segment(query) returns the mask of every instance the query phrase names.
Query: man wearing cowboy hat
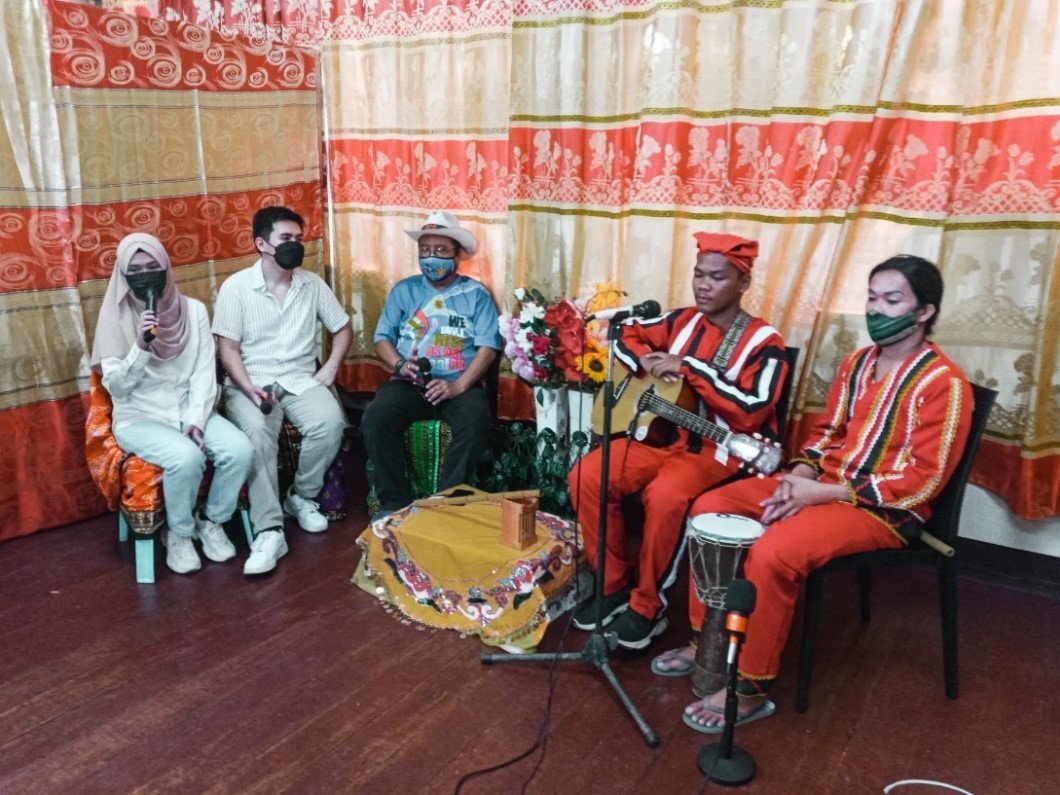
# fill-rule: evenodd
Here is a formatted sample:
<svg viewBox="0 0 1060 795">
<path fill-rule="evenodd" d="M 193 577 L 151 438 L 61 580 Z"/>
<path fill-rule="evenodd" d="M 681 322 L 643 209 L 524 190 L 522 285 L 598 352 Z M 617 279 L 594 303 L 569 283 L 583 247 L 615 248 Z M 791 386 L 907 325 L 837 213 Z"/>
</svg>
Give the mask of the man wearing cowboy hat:
<svg viewBox="0 0 1060 795">
<path fill-rule="evenodd" d="M 364 415 L 362 427 L 368 456 L 375 468 L 375 486 L 383 515 L 405 507 L 413 500 L 404 462 L 404 434 L 413 421 L 424 419 L 443 419 L 453 432 L 439 479 L 440 490 L 465 482 L 481 457 L 487 442 L 491 414 L 482 379 L 500 350 L 497 310 L 491 295 L 481 283 L 457 272 L 457 262 L 475 255 L 478 240 L 450 212 L 432 212 L 421 229 L 405 231 L 417 243 L 420 273 L 397 282 L 386 299 L 374 336 L 376 353 L 393 373 L 391 380 L 381 385 Z"/>
</svg>

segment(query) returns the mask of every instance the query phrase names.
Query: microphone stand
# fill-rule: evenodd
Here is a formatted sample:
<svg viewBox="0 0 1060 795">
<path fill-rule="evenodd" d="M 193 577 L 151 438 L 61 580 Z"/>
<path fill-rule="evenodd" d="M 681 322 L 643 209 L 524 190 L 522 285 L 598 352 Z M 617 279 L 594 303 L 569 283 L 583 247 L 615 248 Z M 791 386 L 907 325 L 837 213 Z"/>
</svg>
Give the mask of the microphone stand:
<svg viewBox="0 0 1060 795">
<path fill-rule="evenodd" d="M 739 651 L 742 646 L 742 639 L 728 659 L 727 674 L 728 678 L 724 717 L 724 726 L 720 742 L 706 745 L 701 750 L 697 758 L 699 771 L 710 780 L 725 786 L 738 786 L 750 781 L 755 773 L 755 763 L 751 755 L 743 749 L 733 745 L 734 733 L 737 717 L 737 676 Z"/>
<path fill-rule="evenodd" d="M 614 634 L 604 634 L 602 623 L 602 603 L 605 574 L 609 471 L 610 467 L 610 436 L 613 408 L 615 402 L 613 372 L 615 343 L 621 334 L 621 323 L 630 317 L 630 312 L 620 312 L 610 318 L 608 329 L 608 356 L 605 381 L 602 386 L 604 396 L 603 411 L 603 423 L 604 441 L 601 448 L 601 481 L 598 526 L 597 565 L 594 593 L 596 619 L 595 626 L 581 652 L 534 653 L 521 655 L 485 653 L 481 655 L 481 664 L 488 664 L 501 662 L 574 661 L 585 662 L 594 666 L 602 673 L 641 732 L 647 745 L 652 748 L 658 747 L 659 740 L 622 687 L 609 663 L 609 654 L 617 645 Z"/>
</svg>

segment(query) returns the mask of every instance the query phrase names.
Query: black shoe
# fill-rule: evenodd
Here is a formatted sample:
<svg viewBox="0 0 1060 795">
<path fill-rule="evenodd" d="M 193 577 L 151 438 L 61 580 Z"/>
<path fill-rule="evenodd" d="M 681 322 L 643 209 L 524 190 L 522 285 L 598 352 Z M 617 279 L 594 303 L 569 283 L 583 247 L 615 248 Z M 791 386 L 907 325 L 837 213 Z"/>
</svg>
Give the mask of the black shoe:
<svg viewBox="0 0 1060 795">
<path fill-rule="evenodd" d="M 617 644 L 624 649 L 637 650 L 646 648 L 655 637 L 663 633 L 668 625 L 668 620 L 664 615 L 654 619 L 646 618 L 634 610 L 628 609 L 613 624 L 611 631 L 615 633 Z"/>
<path fill-rule="evenodd" d="M 610 595 L 602 597 L 601 604 L 602 626 L 607 626 L 617 616 L 627 610 L 632 587 L 628 586 Z M 572 623 L 575 628 L 582 630 L 592 630 L 596 628 L 597 612 L 596 614 L 595 594 L 588 597 L 578 604 L 572 613 Z"/>
</svg>

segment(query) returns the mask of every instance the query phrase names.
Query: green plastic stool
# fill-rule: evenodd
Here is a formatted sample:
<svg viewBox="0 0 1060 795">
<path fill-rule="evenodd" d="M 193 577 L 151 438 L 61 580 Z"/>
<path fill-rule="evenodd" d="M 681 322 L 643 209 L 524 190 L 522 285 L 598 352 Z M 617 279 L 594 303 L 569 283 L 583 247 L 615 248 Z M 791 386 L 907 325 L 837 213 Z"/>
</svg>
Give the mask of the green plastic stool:
<svg viewBox="0 0 1060 795">
<path fill-rule="evenodd" d="M 142 584 L 155 584 L 154 562 L 155 558 L 154 547 L 155 534 L 147 535 L 137 534 L 135 542 L 136 582 Z M 123 543 L 128 540 L 130 534 L 129 525 L 124 512 L 119 508 L 119 542 Z M 239 512 L 249 545 L 253 544 L 253 535 L 247 509 L 240 509 Z"/>
</svg>

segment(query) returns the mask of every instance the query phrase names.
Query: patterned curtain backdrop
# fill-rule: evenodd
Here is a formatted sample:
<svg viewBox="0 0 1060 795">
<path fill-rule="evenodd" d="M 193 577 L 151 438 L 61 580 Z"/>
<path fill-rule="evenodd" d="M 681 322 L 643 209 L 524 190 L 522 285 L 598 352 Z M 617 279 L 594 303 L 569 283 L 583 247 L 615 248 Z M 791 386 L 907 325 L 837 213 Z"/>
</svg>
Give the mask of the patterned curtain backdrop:
<svg viewBox="0 0 1060 795">
<path fill-rule="evenodd" d="M 323 251 L 315 58 L 297 50 L 246 43 L 191 25 L 143 19 L 73 3 L 9 0 L 0 7 L 0 93 L 4 122 L 0 131 L 0 342 L 4 360 L 0 380 L 0 539 L 98 514 L 106 509 L 88 474 L 83 452 L 89 357 L 97 312 L 121 237 L 134 230 L 157 234 L 169 251 L 182 291 L 211 305 L 221 280 L 255 260 L 250 223 L 253 212 L 268 204 L 289 204 L 308 218 L 310 267 L 320 270 Z"/>
<path fill-rule="evenodd" d="M 635 300 L 653 297 L 671 307 L 689 303 L 694 230 L 723 230 L 756 238 L 763 248 L 748 303 L 802 349 L 793 438 L 815 417 L 843 354 L 867 342 L 862 319 L 866 275 L 873 264 L 899 251 L 938 260 L 948 284 L 937 338 L 974 379 L 1000 391 L 974 479 L 1004 496 L 1017 513 L 1030 519 L 1060 513 L 1060 376 L 1057 371 L 1057 260 L 1060 214 L 1060 1 L 849 0 L 672 3 L 665 0 L 516 0 L 512 3 L 381 0 L 312 3 L 278 0 L 244 12 L 245 3 L 143 0 L 145 5 L 223 9 L 228 24 L 272 26 L 283 15 L 319 15 L 329 191 L 328 237 L 343 297 L 359 314 L 358 343 L 343 384 L 369 388 L 384 375 L 372 366 L 370 336 L 385 289 L 411 268 L 412 251 L 399 230 L 414 223 L 421 207 L 455 208 L 485 240 L 484 253 L 471 264 L 505 305 L 516 286 L 536 286 L 553 295 L 580 293 L 597 281 L 614 280 Z M 503 380 L 504 413 L 529 413 L 528 390 L 513 379 Z"/>
<path fill-rule="evenodd" d="M 479 239 L 479 252 L 460 269 L 484 282 L 499 299 L 504 293 L 506 259 L 510 252 L 510 231 L 507 227 L 511 4 L 497 0 L 382 0 L 373 4 L 351 4 L 337 11 L 320 53 L 327 167 L 329 244 L 339 295 L 354 311 L 354 341 L 341 382 L 350 389 L 373 389 L 388 376 L 378 365 L 372 341 L 375 324 L 391 284 L 418 271 L 415 246 L 403 230 L 419 228 L 430 209 L 452 209 Z"/>
<path fill-rule="evenodd" d="M 802 353 L 793 437 L 801 436 L 819 411 L 843 355 L 868 341 L 862 318 L 867 273 L 874 264 L 899 251 L 939 261 L 948 285 L 936 337 L 973 379 L 1001 392 L 974 480 L 1004 495 L 1016 512 L 1030 519 L 1060 513 L 1060 373 L 1057 368 L 1058 286 L 1056 271 L 1060 221 L 1060 4 L 1009 2 L 716 2 L 685 4 L 609 0 L 534 2 L 516 2 L 513 26 L 508 218 L 516 243 L 504 288 L 527 284 L 574 292 L 594 281 L 616 280 L 634 301 L 653 297 L 670 307 L 690 304 L 694 230 L 722 230 L 758 239 L 762 249 L 747 307 L 771 320 Z"/>
</svg>

